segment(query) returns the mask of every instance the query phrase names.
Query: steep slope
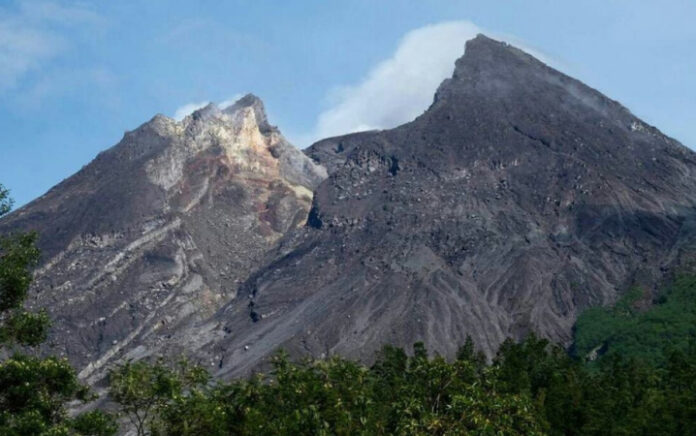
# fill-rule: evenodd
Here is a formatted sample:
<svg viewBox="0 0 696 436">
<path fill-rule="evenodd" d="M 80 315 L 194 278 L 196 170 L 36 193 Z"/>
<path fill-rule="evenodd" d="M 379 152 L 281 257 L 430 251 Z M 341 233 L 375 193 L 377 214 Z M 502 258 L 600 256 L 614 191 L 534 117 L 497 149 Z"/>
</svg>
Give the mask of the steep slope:
<svg viewBox="0 0 696 436">
<path fill-rule="evenodd" d="M 250 298 L 232 301 L 209 322 L 219 326 L 218 337 L 203 348 L 220 358 L 219 375 L 245 372 L 278 346 L 318 356 L 335 353 L 368 360 L 384 342 L 407 346 L 422 339 L 431 350 L 450 356 L 469 334 L 489 356 L 506 337 L 520 338 L 532 331 L 567 344 L 576 315 L 587 306 L 609 304 L 633 283 L 651 289 L 668 271 L 690 259 L 694 249 L 696 190 L 696 154 L 640 120 L 616 102 L 509 45 L 480 36 L 467 43 L 464 56 L 457 61 L 453 77 L 442 83 L 430 108 L 414 121 L 391 130 L 360 133 L 321 141 L 306 151 L 331 174 L 317 189 L 306 228 L 289 233 L 266 259 L 266 263 L 239 290 Z"/>
<path fill-rule="evenodd" d="M 107 363 L 123 356 L 136 358 L 159 349 L 174 333 L 181 332 L 215 312 L 224 303 L 235 297 L 236 289 L 267 250 L 287 231 L 304 225 L 316 185 L 326 177 L 326 172 L 285 140 L 276 128 L 268 124 L 261 100 L 250 94 L 223 110 L 212 104 L 178 122 L 160 115 L 125 136 L 119 144 L 97 156 L 94 161 L 38 199 L 0 221 L 0 231 L 38 230 L 43 257 L 29 301 L 31 306 L 47 308 L 54 323 L 50 339 L 54 352 L 67 355 L 81 370 L 81 378 L 98 379 Z"/>
</svg>

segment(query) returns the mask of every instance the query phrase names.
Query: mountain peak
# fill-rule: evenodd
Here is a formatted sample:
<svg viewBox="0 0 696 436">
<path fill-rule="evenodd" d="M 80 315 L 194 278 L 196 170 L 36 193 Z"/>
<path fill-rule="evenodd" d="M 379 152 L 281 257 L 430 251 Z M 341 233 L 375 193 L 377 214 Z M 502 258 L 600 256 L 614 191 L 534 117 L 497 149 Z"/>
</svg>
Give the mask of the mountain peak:
<svg viewBox="0 0 696 436">
<path fill-rule="evenodd" d="M 482 92 L 493 97 L 500 94 L 506 94 L 515 88 L 522 89 L 529 87 L 529 81 L 537 83 L 543 82 L 565 80 L 560 78 L 563 74 L 551 68 L 531 55 L 507 43 L 490 38 L 480 33 L 474 38 L 466 42 L 464 54 L 456 60 L 455 67 L 452 77 L 444 80 L 436 91 L 434 103 L 451 100 L 454 94 L 467 93 L 473 91 Z"/>
<path fill-rule="evenodd" d="M 256 120 L 260 130 L 263 133 L 275 129 L 269 124 L 264 105 L 262 100 L 252 93 L 248 93 L 233 104 L 223 109 L 223 112 L 230 115 L 244 108 L 249 108 L 253 109 Z"/>
<path fill-rule="evenodd" d="M 501 79 L 509 80 L 511 76 L 528 75 L 532 70 L 543 71 L 554 71 L 541 61 L 520 49 L 505 42 L 496 40 L 479 33 L 477 37 L 466 42 L 464 54 L 456 62 L 452 79 L 456 81 L 459 79 L 477 77 L 481 80 Z"/>
<path fill-rule="evenodd" d="M 252 93 L 248 93 L 236 101 L 236 102 L 222 110 L 227 111 L 233 111 L 243 107 L 258 107 L 263 110 L 264 106 L 262 101 L 259 97 Z"/>
<path fill-rule="evenodd" d="M 504 47 L 509 45 L 505 42 L 494 39 L 482 33 L 478 33 L 475 37 L 467 41 L 466 44 L 467 46 L 474 45 L 489 46 L 494 47 L 498 47 L 502 45 Z"/>
<path fill-rule="evenodd" d="M 638 120 L 618 103 L 512 46 L 481 35 L 467 42 L 465 53 L 456 63 L 455 73 L 440 86 L 434 104 L 415 120 L 392 129 L 337 137 L 315 144 L 306 152 L 320 162 L 329 162 L 330 177 L 317 188 L 308 224 L 314 230 L 294 251 L 284 250 L 283 259 L 259 268 L 247 283 L 252 302 L 240 302 L 238 307 L 253 307 L 252 319 L 263 325 L 264 335 L 254 336 L 254 354 L 267 342 L 318 354 L 327 351 L 362 358 L 385 342 L 405 346 L 419 339 L 441 355 L 453 356 L 468 334 L 489 357 L 506 338 L 522 339 L 531 331 L 566 345 L 570 341 L 576 314 L 589 306 L 615 301 L 623 290 L 635 285 L 648 290 L 665 277 L 663 265 L 678 265 L 694 253 L 680 250 L 696 237 L 689 226 L 696 218 L 691 208 L 696 204 L 696 155 Z M 246 339 L 241 321 L 234 324 L 226 318 L 226 329 Z M 228 358 L 223 369 L 229 375 L 242 366 Z M 226 350 L 243 346 L 232 337 L 225 344 Z"/>
<path fill-rule="evenodd" d="M 498 101 L 500 103 L 514 101 L 517 107 L 525 106 L 530 111 L 548 111 L 541 102 L 553 106 L 554 102 L 563 101 L 554 109 L 565 111 L 579 117 L 592 116 L 606 118 L 627 128 L 634 122 L 640 122 L 622 105 L 583 83 L 555 69 L 528 53 L 505 42 L 495 40 L 484 35 L 480 34 L 466 43 L 465 53 L 455 63 L 455 67 L 452 77 L 444 80 L 436 92 L 432 109 L 438 108 L 457 111 L 463 110 L 462 102 L 470 103 L 475 99 L 482 99 L 488 102 Z"/>
<path fill-rule="evenodd" d="M 239 99 L 230 105 L 223 107 L 211 102 L 201 108 L 194 111 L 190 116 L 194 121 L 207 121 L 213 119 L 218 119 L 224 116 L 234 117 L 240 110 L 249 109 L 253 111 L 255 122 L 258 126 L 261 133 L 267 133 L 278 130 L 269 123 L 262 100 L 254 94 L 249 93 Z"/>
<path fill-rule="evenodd" d="M 499 41 L 479 33 L 476 37 L 466 42 L 464 55 L 457 61 L 457 64 L 466 60 L 479 62 L 486 61 L 486 63 L 514 61 L 535 64 L 541 66 L 543 63 L 531 55 L 518 48 L 503 41 Z"/>
<path fill-rule="evenodd" d="M 39 245 L 46 260 L 36 277 L 31 303 L 48 309 L 54 321 L 50 341 L 80 369 L 80 378 L 92 383 L 104 375 L 112 361 L 157 352 L 167 346 L 179 350 L 179 343 L 167 339 L 175 332 L 183 331 L 207 317 L 235 295 L 238 284 L 249 275 L 261 257 L 286 233 L 304 225 L 311 206 L 314 188 L 326 177 L 326 171 L 285 140 L 278 129 L 269 126 L 261 100 L 250 93 L 223 110 L 213 102 L 178 121 L 159 114 L 125 135 L 121 141 L 45 195 L 0 221 L 0 233 L 31 229 L 40 233 Z M 76 328 L 85 334 L 73 334 Z"/>
<path fill-rule="evenodd" d="M 196 110 L 192 114 L 191 112 L 191 117 L 195 120 L 207 120 L 221 114 L 220 108 L 214 103 L 210 102 L 205 106 L 201 108 Z"/>
<path fill-rule="evenodd" d="M 481 33 L 479 33 L 473 38 L 467 41 L 466 44 L 467 49 L 470 47 L 478 46 L 479 47 L 488 47 L 494 49 L 510 49 L 517 50 L 516 48 L 507 43 L 503 41 L 497 40 L 486 35 Z"/>
</svg>

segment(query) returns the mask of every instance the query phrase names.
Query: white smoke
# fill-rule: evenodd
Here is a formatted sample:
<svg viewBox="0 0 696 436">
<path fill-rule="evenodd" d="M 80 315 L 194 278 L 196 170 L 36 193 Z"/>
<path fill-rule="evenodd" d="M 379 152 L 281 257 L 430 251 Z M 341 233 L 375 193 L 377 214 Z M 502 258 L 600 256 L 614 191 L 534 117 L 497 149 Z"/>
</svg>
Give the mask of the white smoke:
<svg viewBox="0 0 696 436">
<path fill-rule="evenodd" d="M 181 121 L 183 118 L 197 110 L 202 108 L 208 105 L 210 103 L 206 100 L 205 102 L 189 103 L 183 105 L 176 109 L 175 114 L 174 112 L 173 118 L 178 121 Z"/>
<path fill-rule="evenodd" d="M 206 106 L 211 102 L 208 101 L 204 101 L 200 102 L 194 102 L 185 104 L 176 109 L 173 116 L 174 120 L 180 121 L 188 115 L 189 115 L 195 111 L 202 108 Z M 220 109 L 225 109 L 233 104 L 243 96 L 240 94 L 235 94 L 234 96 L 228 99 L 224 100 L 217 104 Z"/>
</svg>

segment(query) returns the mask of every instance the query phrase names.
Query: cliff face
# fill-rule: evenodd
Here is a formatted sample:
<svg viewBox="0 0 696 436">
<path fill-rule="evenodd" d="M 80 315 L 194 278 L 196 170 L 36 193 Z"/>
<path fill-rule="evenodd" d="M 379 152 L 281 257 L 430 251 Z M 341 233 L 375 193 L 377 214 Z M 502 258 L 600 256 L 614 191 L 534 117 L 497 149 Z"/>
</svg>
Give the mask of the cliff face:
<svg viewBox="0 0 696 436">
<path fill-rule="evenodd" d="M 289 233 L 266 258 L 266 263 L 241 287 L 240 293 L 250 297 L 231 302 L 213 318 L 225 331 L 213 346 L 221 356 L 219 375 L 244 372 L 278 346 L 317 356 L 336 353 L 368 360 L 384 342 L 406 346 L 423 340 L 430 349 L 450 357 L 469 334 L 489 356 L 506 337 L 520 338 L 531 331 L 568 345 L 576 315 L 588 306 L 612 303 L 628 286 L 639 285 L 649 290 L 693 254 L 696 198 L 696 154 L 640 120 L 616 102 L 510 46 L 481 36 L 467 43 L 465 55 L 457 61 L 454 75 L 440 86 L 431 107 L 416 120 L 391 130 L 361 133 L 320 141 L 306 152 L 330 171 L 329 178 L 317 188 L 307 227 Z"/>
<path fill-rule="evenodd" d="M 28 305 L 47 308 L 54 322 L 49 342 L 53 352 L 66 355 L 81 369 L 80 376 L 93 382 L 102 376 L 107 363 L 123 357 L 139 358 L 165 347 L 172 351 L 179 348 L 166 342 L 175 333 L 182 332 L 214 313 L 222 304 L 235 297 L 239 282 L 243 281 L 261 257 L 286 232 L 304 225 L 316 185 L 327 176 L 325 171 L 288 143 L 274 126 L 269 125 L 260 100 L 250 94 L 223 111 L 212 104 L 178 122 L 159 115 L 137 129 L 127 133 L 119 144 L 101 154 L 91 163 L 43 196 L 0 221 L 0 232 L 29 229 L 38 230 L 43 257 Z"/>
</svg>

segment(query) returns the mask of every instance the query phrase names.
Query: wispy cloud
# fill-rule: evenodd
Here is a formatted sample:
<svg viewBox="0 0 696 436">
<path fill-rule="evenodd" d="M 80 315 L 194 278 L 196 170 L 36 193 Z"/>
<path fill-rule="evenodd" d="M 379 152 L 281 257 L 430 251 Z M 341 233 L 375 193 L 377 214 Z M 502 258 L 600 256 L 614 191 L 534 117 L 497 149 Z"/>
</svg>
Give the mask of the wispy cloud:
<svg viewBox="0 0 696 436">
<path fill-rule="evenodd" d="M 70 41 L 64 37 L 61 29 L 85 25 L 94 26 L 102 23 L 100 16 L 81 5 L 66 6 L 50 2 L 38 2 L 20 1 L 7 6 L 0 6 L 0 75 L 0 92 L 16 87 L 23 77 L 34 70 L 38 70 L 48 62 L 70 48 Z"/>
<path fill-rule="evenodd" d="M 394 54 L 374 67 L 362 82 L 333 92 L 339 96 L 337 104 L 320 114 L 315 131 L 316 139 L 357 131 L 391 127 L 410 120 L 420 114 L 431 103 L 433 93 L 440 82 L 452 73 L 455 59 L 463 53 L 465 41 L 474 37 L 479 31 L 478 27 L 468 22 L 451 22 L 423 27 L 410 32 L 404 36 Z"/>
<path fill-rule="evenodd" d="M 188 103 L 181 106 L 175 110 L 173 117 L 175 120 L 180 121 L 185 117 L 195 111 L 204 107 L 210 103 L 209 101 L 204 101 L 202 102 Z"/>
<path fill-rule="evenodd" d="M 176 109 L 173 116 L 174 120 L 180 121 L 188 115 L 199 109 L 200 109 L 210 104 L 210 101 L 203 101 L 199 102 L 194 102 L 185 104 Z M 234 96 L 228 99 L 222 101 L 217 104 L 219 108 L 223 109 L 233 104 L 243 96 L 240 94 L 235 94 Z"/>
<path fill-rule="evenodd" d="M 227 23 L 203 18 L 189 18 L 175 24 L 168 28 L 166 32 L 159 36 L 154 42 L 161 46 L 175 47 L 179 49 L 186 47 L 192 49 L 199 49 L 204 48 L 207 52 L 222 53 L 237 49 L 244 49 L 247 55 L 257 52 L 266 52 L 271 48 L 268 43 L 254 34 L 240 32 L 231 27 Z"/>
<path fill-rule="evenodd" d="M 309 134 L 297 138 L 299 145 L 306 146 L 317 139 L 354 132 L 375 129 L 391 128 L 412 120 L 423 112 L 431 104 L 435 90 L 442 81 L 453 73 L 455 60 L 463 54 L 466 41 L 473 38 L 479 33 L 486 33 L 495 38 L 507 41 L 548 63 L 553 63 L 550 58 L 508 36 L 482 31 L 479 27 L 469 21 L 456 21 L 430 25 L 413 30 L 403 37 L 392 55 L 375 66 L 360 83 L 336 88 L 329 93 L 335 103 L 319 115 L 314 130 Z"/>
<path fill-rule="evenodd" d="M 238 93 L 234 95 L 230 98 L 222 101 L 217 105 L 222 109 L 224 109 L 232 105 L 236 102 L 243 97 L 243 95 Z"/>
<path fill-rule="evenodd" d="M 39 109 L 49 99 L 63 99 L 71 97 L 87 96 L 95 93 L 99 95 L 101 103 L 107 105 L 112 104 L 120 99 L 120 94 L 115 91 L 118 79 L 110 70 L 98 67 L 88 68 L 52 68 L 49 74 L 42 75 L 32 82 L 31 86 L 22 89 L 20 98 L 15 101 L 15 107 L 22 110 L 31 111 Z"/>
</svg>

